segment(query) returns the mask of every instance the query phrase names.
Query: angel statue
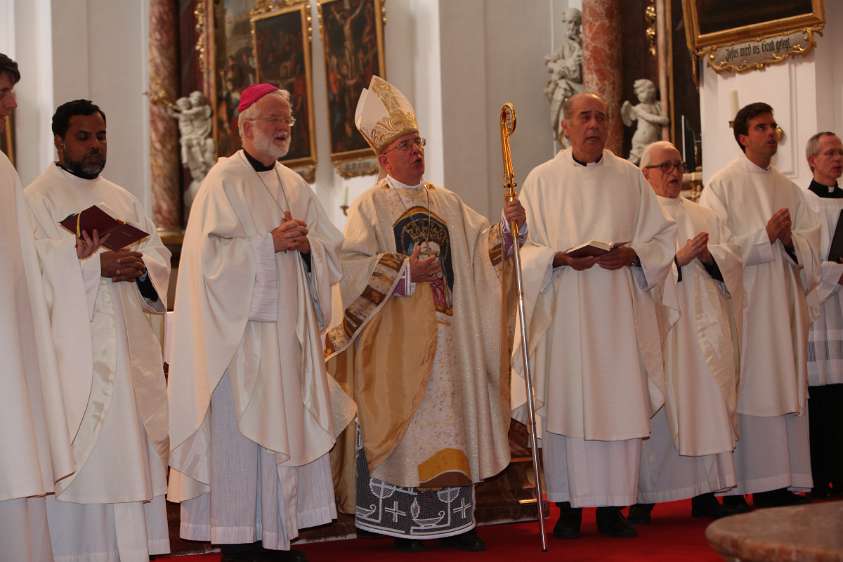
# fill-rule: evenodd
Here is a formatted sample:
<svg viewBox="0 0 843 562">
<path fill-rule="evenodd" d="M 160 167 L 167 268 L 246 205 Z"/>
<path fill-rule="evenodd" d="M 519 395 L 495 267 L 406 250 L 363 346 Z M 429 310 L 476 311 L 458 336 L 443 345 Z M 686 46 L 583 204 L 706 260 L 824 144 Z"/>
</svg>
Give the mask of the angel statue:
<svg viewBox="0 0 843 562">
<path fill-rule="evenodd" d="M 632 146 L 628 160 L 638 165 L 644 150 L 648 145 L 661 139 L 662 128 L 668 125 L 670 121 L 668 117 L 662 115 L 660 102 L 656 98 L 656 87 L 650 79 L 637 79 L 633 85 L 639 103 L 633 106 L 628 100 L 623 102 L 621 109 L 621 116 L 624 124 L 628 127 L 632 126 L 633 122 L 638 121 L 637 126 L 632 138 Z"/>
<path fill-rule="evenodd" d="M 189 187 L 185 192 L 185 209 L 188 210 L 201 182 L 216 161 L 214 140 L 211 135 L 212 131 L 211 108 L 202 92 L 194 91 L 190 95 L 177 99 L 174 105 L 168 107 L 170 115 L 178 120 L 181 149 L 181 160 L 183 165 L 188 168 L 191 176 L 191 182 Z"/>
</svg>

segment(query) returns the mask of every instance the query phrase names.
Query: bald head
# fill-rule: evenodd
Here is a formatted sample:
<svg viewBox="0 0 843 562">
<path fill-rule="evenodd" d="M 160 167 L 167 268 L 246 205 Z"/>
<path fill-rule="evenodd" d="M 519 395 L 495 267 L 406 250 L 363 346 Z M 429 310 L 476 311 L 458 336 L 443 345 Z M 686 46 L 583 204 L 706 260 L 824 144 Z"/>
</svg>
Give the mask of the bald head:
<svg viewBox="0 0 843 562">
<path fill-rule="evenodd" d="M 643 174 L 657 195 L 668 198 L 676 198 L 680 194 L 684 169 L 680 153 L 673 144 L 667 141 L 658 141 L 647 146 L 641 158 L 641 168 Z"/>
<path fill-rule="evenodd" d="M 580 162 L 597 162 L 602 156 L 608 134 L 608 113 L 607 104 L 603 98 L 594 92 L 584 92 L 575 95 L 568 99 L 564 107 L 564 118 L 562 124 L 562 128 L 571 145 L 573 157 Z"/>
</svg>

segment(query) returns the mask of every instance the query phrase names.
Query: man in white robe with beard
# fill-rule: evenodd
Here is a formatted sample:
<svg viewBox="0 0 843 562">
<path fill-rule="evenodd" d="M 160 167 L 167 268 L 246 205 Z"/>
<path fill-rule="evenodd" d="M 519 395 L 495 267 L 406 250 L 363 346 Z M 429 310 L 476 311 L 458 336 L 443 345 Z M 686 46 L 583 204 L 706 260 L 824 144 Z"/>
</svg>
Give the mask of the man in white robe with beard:
<svg viewBox="0 0 843 562">
<path fill-rule="evenodd" d="M 737 438 L 736 427 L 737 373 L 738 363 L 736 332 L 730 307 L 740 310 L 742 293 L 740 258 L 730 244 L 730 235 L 714 212 L 680 196 L 684 167 L 679 151 L 669 141 L 658 141 L 647 146 L 641 158 L 641 170 L 656 194 L 665 214 L 677 223 L 677 249 L 671 274 L 665 280 L 665 290 L 674 293 L 679 310 L 658 306 L 665 371 L 665 405 L 654 417 L 651 437 L 643 442 L 639 483 L 639 503 L 632 507 L 628 518 L 631 523 L 648 522 L 654 503 L 692 498 L 692 516 L 697 517 L 719 517 L 726 514 L 713 495 L 736 485 L 733 452 Z"/>
<path fill-rule="evenodd" d="M 741 324 L 741 366 L 737 408 L 739 441 L 735 453 L 738 486 L 727 494 L 727 505 L 742 507 L 742 494 L 753 494 L 753 503 L 757 508 L 798 502 L 799 497 L 787 491 L 811 490 L 812 484 L 809 450 L 807 403 L 807 348 L 810 319 L 806 296 L 819 282 L 821 269 L 819 258 L 820 223 L 801 189 L 770 165 L 777 148 L 777 127 L 771 106 L 759 102 L 743 107 L 734 119 L 734 136 L 744 154 L 715 175 L 703 192 L 699 203 L 715 211 L 732 234 L 744 265 L 744 303 Z"/>
<path fill-rule="evenodd" d="M 331 286 L 339 280 L 340 268 L 336 253 L 343 238 L 330 222 L 310 187 L 298 174 L 276 161 L 288 152 L 294 122 L 289 93 L 270 84 L 256 84 L 241 92 L 238 123 L 243 149 L 218 161 L 204 180 L 193 203 L 183 245 L 176 294 L 169 382 L 170 418 L 172 452 L 169 500 L 181 503 L 181 538 L 221 544 L 224 560 L 305 560 L 304 554 L 289 547 L 301 529 L 327 523 L 336 517 L 329 453 L 339 432 L 353 419 L 354 405 L 326 373 L 320 332 L 331 312 Z"/>
<path fill-rule="evenodd" d="M 813 175 L 809 190 L 808 200 L 821 219 L 821 246 L 822 272 L 821 281 L 808 298 L 816 318 L 811 326 L 808 348 L 809 419 L 812 478 L 814 486 L 811 495 L 821 498 L 843 495 L 843 298 L 839 289 L 843 281 L 843 263 L 828 259 L 837 228 L 841 228 L 840 219 L 843 208 L 843 190 L 837 184 L 843 170 L 843 144 L 838 136 L 827 130 L 811 136 L 806 147 L 806 156 Z"/>
<path fill-rule="evenodd" d="M 72 473 L 74 465 L 61 395 L 62 384 L 57 372 L 41 278 L 23 191 L 17 173 L 6 155 L 0 152 L 0 235 L 4 242 L 0 248 L 0 370 L 4 374 L 0 378 L 0 542 L 3 558 L 20 562 L 51 562 L 53 558 L 47 524 L 45 495 L 55 491 L 54 483 Z M 17 64 L 0 52 L 0 121 L 9 115 L 17 105 L 14 88 L 20 77 Z M 77 253 L 84 258 L 89 248 L 83 239 Z"/>
<path fill-rule="evenodd" d="M 595 93 L 580 93 L 567 100 L 563 128 L 572 145 L 529 173 L 520 196 L 530 219 L 530 240 L 555 252 L 552 274 L 532 266 L 529 254 L 524 257 L 528 284 L 534 275 L 547 276 L 529 325 L 537 404 L 543 427 L 543 457 L 549 499 L 558 502 L 561 514 L 553 533 L 560 538 L 574 538 L 580 535 L 581 507 L 596 506 L 599 532 L 610 537 L 635 537 L 635 532 L 620 512 L 620 507 L 636 503 L 641 440 L 650 434 L 650 416 L 662 405 L 662 366 L 653 290 L 662 284 L 673 261 L 675 225 L 663 215 L 655 195 L 637 167 L 604 149 L 608 131 L 608 111 L 605 101 Z M 566 251 L 590 241 L 619 245 L 601 256 L 571 257 Z"/>
<path fill-rule="evenodd" d="M 99 175 L 106 163 L 106 121 L 104 113 L 89 100 L 74 100 L 58 107 L 51 123 L 59 159 L 26 188 L 51 317 L 54 346 L 62 380 L 64 402 L 73 435 L 73 452 L 78 471 L 58 483 L 55 498 L 49 497 L 46 505 L 55 560 L 98 562 L 102 560 L 147 561 L 149 555 L 170 552 L 165 505 L 167 454 L 168 450 L 166 392 L 160 344 L 144 312 L 164 314 L 170 268 L 170 252 L 163 246 L 141 202 L 134 195 Z M 125 249 L 100 248 L 87 258 L 77 255 L 77 233 L 65 229 L 59 222 L 94 205 L 150 235 Z M 98 241 L 96 231 L 87 234 Z"/>
</svg>

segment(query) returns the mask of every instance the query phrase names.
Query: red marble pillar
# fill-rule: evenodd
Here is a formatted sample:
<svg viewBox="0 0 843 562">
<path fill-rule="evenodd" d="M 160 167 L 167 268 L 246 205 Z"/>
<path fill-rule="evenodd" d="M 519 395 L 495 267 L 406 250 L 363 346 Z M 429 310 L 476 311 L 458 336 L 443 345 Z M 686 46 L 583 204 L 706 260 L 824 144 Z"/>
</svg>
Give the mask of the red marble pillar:
<svg viewBox="0 0 843 562">
<path fill-rule="evenodd" d="M 623 125 L 619 114 L 622 92 L 621 15 L 620 6 L 621 0 L 582 0 L 583 57 L 584 84 L 586 89 L 597 92 L 607 100 L 610 114 L 609 135 L 606 146 L 616 154 L 621 155 L 623 136 Z"/>
<path fill-rule="evenodd" d="M 153 218 L 159 230 L 164 234 L 177 235 L 182 232 L 181 215 L 182 201 L 180 185 L 179 134 L 176 120 L 169 115 L 166 104 L 174 102 L 178 94 L 178 22 L 177 2 L 173 0 L 150 0 L 150 37 L 148 59 L 149 65 L 150 135 L 150 176 L 152 196 Z"/>
</svg>

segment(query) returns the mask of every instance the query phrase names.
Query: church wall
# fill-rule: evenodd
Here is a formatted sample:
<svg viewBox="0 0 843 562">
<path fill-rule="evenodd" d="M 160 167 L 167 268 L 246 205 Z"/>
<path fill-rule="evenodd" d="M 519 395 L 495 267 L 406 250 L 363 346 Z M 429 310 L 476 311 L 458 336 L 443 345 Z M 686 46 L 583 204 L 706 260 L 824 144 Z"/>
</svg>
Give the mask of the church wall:
<svg viewBox="0 0 843 562">
<path fill-rule="evenodd" d="M 24 184 L 33 180 L 56 157 L 50 127 L 52 114 L 59 104 L 80 97 L 92 99 L 107 114 L 109 152 L 105 175 L 131 191 L 149 204 L 148 173 L 148 123 L 146 103 L 146 60 L 148 0 L 15 0 L 13 6 L 16 33 L 14 55 L 21 67 L 23 79 L 17 89 L 19 102 L 16 125 L 19 173 Z"/>
<path fill-rule="evenodd" d="M 837 54 L 843 44 L 843 5 L 829 1 L 826 5 L 826 23 L 824 35 L 817 38 L 817 48 L 808 56 L 792 58 L 782 64 L 770 65 L 764 70 L 741 74 L 719 75 L 704 64 L 700 90 L 703 131 L 703 180 L 706 184 L 713 175 L 741 153 L 728 124 L 735 112 L 733 99 L 736 91 L 739 107 L 755 101 L 764 101 L 773 107 L 776 120 L 786 133 L 773 162 L 776 167 L 800 186 L 806 187 L 812 177 L 804 155 L 804 148 L 809 137 L 821 129 L 843 132 L 843 62 Z"/>
</svg>

